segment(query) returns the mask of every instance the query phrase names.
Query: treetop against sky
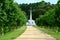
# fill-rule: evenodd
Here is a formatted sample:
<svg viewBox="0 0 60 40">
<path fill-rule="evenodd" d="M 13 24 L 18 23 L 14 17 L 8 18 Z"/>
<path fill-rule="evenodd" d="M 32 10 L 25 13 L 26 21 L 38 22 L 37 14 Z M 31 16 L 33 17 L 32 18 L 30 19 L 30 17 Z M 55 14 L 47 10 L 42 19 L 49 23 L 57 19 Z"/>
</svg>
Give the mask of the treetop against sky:
<svg viewBox="0 0 60 40">
<path fill-rule="evenodd" d="M 14 0 L 14 2 L 17 2 L 19 4 L 25 3 L 29 4 L 30 3 L 34 3 L 42 1 L 42 0 Z M 46 2 L 50 2 L 52 4 L 56 4 L 58 0 L 44 0 Z"/>
</svg>

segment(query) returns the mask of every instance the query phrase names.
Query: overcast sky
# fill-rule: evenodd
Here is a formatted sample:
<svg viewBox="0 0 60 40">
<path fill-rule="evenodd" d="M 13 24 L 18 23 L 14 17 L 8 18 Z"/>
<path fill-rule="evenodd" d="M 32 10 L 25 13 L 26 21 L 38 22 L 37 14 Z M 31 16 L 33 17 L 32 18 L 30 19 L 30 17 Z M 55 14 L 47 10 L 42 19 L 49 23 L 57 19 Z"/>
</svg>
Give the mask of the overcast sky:
<svg viewBox="0 0 60 40">
<path fill-rule="evenodd" d="M 40 2 L 42 0 L 15 0 L 15 2 L 19 3 L 17 4 L 28 3 L 26 4 L 33 3 Z M 43 0 L 46 2 L 50 2 L 52 4 L 56 4 L 58 0 Z"/>
</svg>

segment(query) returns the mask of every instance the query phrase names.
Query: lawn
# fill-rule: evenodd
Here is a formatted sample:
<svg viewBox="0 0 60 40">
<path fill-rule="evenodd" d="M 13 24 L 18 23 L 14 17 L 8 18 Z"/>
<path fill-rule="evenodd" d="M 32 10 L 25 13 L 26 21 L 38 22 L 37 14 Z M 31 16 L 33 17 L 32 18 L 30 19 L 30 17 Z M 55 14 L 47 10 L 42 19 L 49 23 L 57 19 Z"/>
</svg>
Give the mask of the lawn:
<svg viewBox="0 0 60 40">
<path fill-rule="evenodd" d="M 50 30 L 45 28 L 37 27 L 38 29 L 54 37 L 58 40 L 60 40 L 60 33 L 56 32 Z"/>
<path fill-rule="evenodd" d="M 19 36 L 20 35 L 26 30 L 26 26 L 24 26 L 20 28 L 15 30 L 12 32 L 10 32 L 0 37 L 0 40 L 12 40 Z"/>
</svg>

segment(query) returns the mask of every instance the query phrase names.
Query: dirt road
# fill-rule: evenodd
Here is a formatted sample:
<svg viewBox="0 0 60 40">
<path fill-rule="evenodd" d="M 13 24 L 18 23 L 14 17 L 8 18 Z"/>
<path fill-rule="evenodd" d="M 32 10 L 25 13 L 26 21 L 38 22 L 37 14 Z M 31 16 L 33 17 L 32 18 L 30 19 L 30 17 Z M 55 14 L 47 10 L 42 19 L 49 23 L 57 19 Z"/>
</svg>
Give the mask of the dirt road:
<svg viewBox="0 0 60 40">
<path fill-rule="evenodd" d="M 56 39 L 49 35 L 41 31 L 36 28 L 31 26 L 27 26 L 27 28 L 25 32 L 21 35 L 15 39 L 13 40 L 56 40 Z"/>
</svg>

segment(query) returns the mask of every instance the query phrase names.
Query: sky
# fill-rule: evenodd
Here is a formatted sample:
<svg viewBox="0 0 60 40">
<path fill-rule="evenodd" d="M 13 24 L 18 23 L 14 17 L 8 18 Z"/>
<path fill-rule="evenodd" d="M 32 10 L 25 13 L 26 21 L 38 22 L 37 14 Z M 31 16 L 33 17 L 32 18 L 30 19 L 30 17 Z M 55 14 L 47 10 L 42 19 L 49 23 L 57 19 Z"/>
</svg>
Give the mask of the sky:
<svg viewBox="0 0 60 40">
<path fill-rule="evenodd" d="M 42 1 L 42 0 L 14 0 L 14 2 L 17 2 L 19 4 L 26 3 L 24 4 L 28 3 L 26 4 L 33 3 L 34 3 Z M 50 2 L 52 4 L 56 4 L 58 0 L 44 0 L 46 2 Z"/>
</svg>

